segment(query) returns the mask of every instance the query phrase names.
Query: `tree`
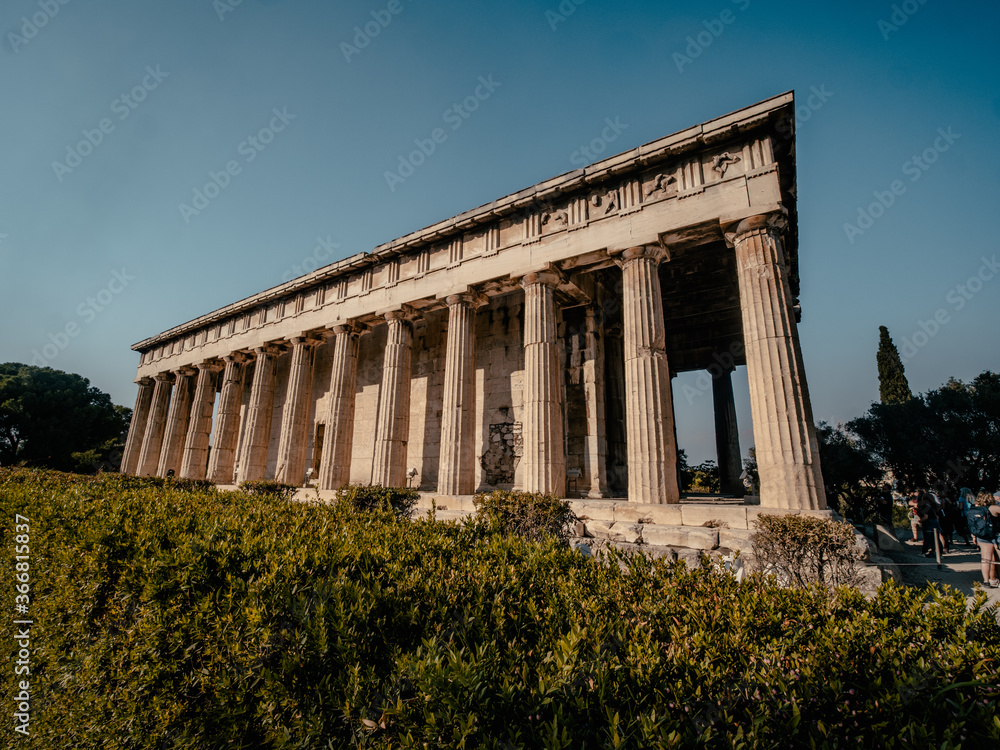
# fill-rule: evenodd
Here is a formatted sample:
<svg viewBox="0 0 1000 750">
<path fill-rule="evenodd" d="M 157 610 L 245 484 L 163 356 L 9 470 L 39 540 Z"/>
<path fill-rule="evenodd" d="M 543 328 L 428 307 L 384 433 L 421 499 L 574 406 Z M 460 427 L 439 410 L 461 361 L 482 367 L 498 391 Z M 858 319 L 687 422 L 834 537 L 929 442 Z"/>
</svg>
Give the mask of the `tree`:
<svg viewBox="0 0 1000 750">
<path fill-rule="evenodd" d="M 88 380 L 78 375 L 16 363 L 0 364 L 0 465 L 22 464 L 66 471 L 90 471 L 107 464 L 124 439 L 128 429 L 132 409 L 114 405 L 109 395 L 90 385 Z"/>
<path fill-rule="evenodd" d="M 907 487 L 929 487 L 938 494 L 954 484 L 995 489 L 1000 485 L 1000 375 L 986 370 L 969 384 L 953 379 L 941 387 L 903 402 L 872 404 L 867 414 L 849 423 L 846 429 L 860 437 L 867 449 Z"/>
<path fill-rule="evenodd" d="M 816 429 L 823 475 L 826 485 L 833 497 L 828 497 L 828 501 L 837 500 L 841 514 L 858 522 L 875 515 L 876 509 L 874 504 L 875 492 L 884 474 L 876 458 L 859 436 L 852 433 L 842 425 L 831 426 L 825 422 L 820 422 Z"/>
<path fill-rule="evenodd" d="M 880 399 L 883 404 L 901 403 L 911 399 L 912 395 L 898 351 L 889 334 L 888 329 L 884 326 L 879 326 L 880 335 L 877 359 Z"/>
</svg>

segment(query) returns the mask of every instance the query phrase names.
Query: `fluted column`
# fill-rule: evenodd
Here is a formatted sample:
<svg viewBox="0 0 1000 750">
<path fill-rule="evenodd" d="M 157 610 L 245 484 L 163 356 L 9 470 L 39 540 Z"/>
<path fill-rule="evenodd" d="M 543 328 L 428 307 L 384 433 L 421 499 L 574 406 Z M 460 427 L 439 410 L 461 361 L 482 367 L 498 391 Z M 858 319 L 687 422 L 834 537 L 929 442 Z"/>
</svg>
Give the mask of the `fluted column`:
<svg viewBox="0 0 1000 750">
<path fill-rule="evenodd" d="M 224 357 L 225 368 L 222 377 L 221 391 L 207 473 L 207 478 L 217 484 L 231 484 L 234 480 L 237 447 L 239 442 L 241 409 L 243 397 L 244 363 L 248 357 L 239 353 Z"/>
<path fill-rule="evenodd" d="M 586 466 L 590 487 L 587 497 L 592 498 L 608 497 L 609 491 L 607 480 L 607 434 L 605 392 L 605 377 L 603 333 L 600 329 L 598 308 L 593 305 L 586 310 L 586 359 L 583 367 L 584 385 L 587 408 L 587 441 Z"/>
<path fill-rule="evenodd" d="M 212 428 L 212 421 L 216 392 L 216 373 L 222 368 L 219 362 L 204 362 L 197 365 L 198 372 L 190 419 L 184 446 L 183 456 L 179 475 L 183 478 L 202 480 L 206 478 L 210 436 Z"/>
<path fill-rule="evenodd" d="M 779 215 L 760 215 L 743 220 L 727 238 L 736 253 L 741 306 L 756 455 L 760 477 L 761 505 L 792 509 L 826 509 L 826 503 L 817 442 L 800 349 L 781 235 L 785 219 Z"/>
<path fill-rule="evenodd" d="M 621 257 L 623 273 L 624 360 L 625 368 L 628 471 L 628 499 L 633 502 L 662 504 L 680 502 L 677 478 L 677 451 L 675 438 L 671 383 L 666 350 L 666 334 L 659 278 L 657 269 L 666 254 L 662 248 L 654 246 L 628 248 Z"/>
<path fill-rule="evenodd" d="M 334 341 L 330 388 L 319 473 L 319 488 L 326 490 L 337 490 L 349 484 L 353 442 L 359 339 L 366 328 L 358 324 L 347 324 L 333 327 Z"/>
<path fill-rule="evenodd" d="M 247 411 L 244 438 L 241 446 L 237 476 L 237 483 L 262 480 L 266 478 L 267 462 L 269 448 L 276 377 L 276 363 L 281 350 L 273 345 L 255 348 L 256 359 L 250 400 Z"/>
<path fill-rule="evenodd" d="M 459 294 L 446 297 L 449 312 L 442 417 L 440 459 L 437 492 L 447 495 L 466 495 L 474 492 L 476 481 L 475 446 L 474 437 L 476 410 L 475 375 L 475 326 L 476 310 L 481 302 L 476 294 Z"/>
<path fill-rule="evenodd" d="M 388 327 L 376 428 L 372 484 L 397 487 L 406 485 L 410 390 L 412 329 L 402 310 L 385 314 Z"/>
<path fill-rule="evenodd" d="M 300 486 L 304 484 L 307 453 L 308 427 L 313 377 L 313 352 L 318 340 L 305 337 L 296 337 L 290 340 L 292 345 L 291 363 L 282 418 L 275 479 L 279 482 Z"/>
<path fill-rule="evenodd" d="M 175 385 L 166 423 L 157 474 L 162 477 L 172 470 L 176 474 L 180 469 L 191 412 L 192 385 L 197 371 L 188 366 L 175 371 Z"/>
<path fill-rule="evenodd" d="M 168 412 L 173 386 L 174 377 L 172 373 L 159 373 L 154 378 L 155 383 L 151 406 L 139 459 L 137 472 L 138 476 L 153 476 L 157 474 Z"/>
<path fill-rule="evenodd" d="M 530 273 L 520 280 L 525 296 L 524 321 L 524 353 L 525 359 L 523 437 L 523 485 L 525 491 L 552 494 L 562 498 L 565 494 L 565 481 L 566 477 L 562 406 L 563 377 L 558 348 L 556 313 L 554 293 L 559 278 L 553 273 Z"/>
<path fill-rule="evenodd" d="M 740 480 L 742 466 L 737 419 L 732 381 L 732 369 L 724 368 L 713 377 L 713 397 L 718 465 L 720 477 L 720 490 L 722 494 L 744 495 L 744 488 Z"/>
<path fill-rule="evenodd" d="M 138 466 L 154 391 L 154 381 L 150 378 L 142 378 L 136 381 L 139 388 L 134 408 L 132 413 L 129 430 L 126 441 L 120 470 L 122 474 L 135 474 Z"/>
</svg>

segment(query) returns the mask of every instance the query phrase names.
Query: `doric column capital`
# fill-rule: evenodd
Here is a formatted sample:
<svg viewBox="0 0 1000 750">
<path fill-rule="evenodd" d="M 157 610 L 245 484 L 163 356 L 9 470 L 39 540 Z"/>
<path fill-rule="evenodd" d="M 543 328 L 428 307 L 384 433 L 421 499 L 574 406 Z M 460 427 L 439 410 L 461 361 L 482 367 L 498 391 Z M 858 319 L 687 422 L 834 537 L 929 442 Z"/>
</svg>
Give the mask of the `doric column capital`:
<svg viewBox="0 0 1000 750">
<path fill-rule="evenodd" d="M 520 284 L 524 289 L 537 284 L 541 284 L 553 288 L 557 287 L 562 280 L 559 274 L 552 271 L 540 271 L 526 274 L 520 278 Z"/>
<path fill-rule="evenodd" d="M 397 310 L 393 310 L 383 313 L 382 316 L 387 323 L 394 321 L 406 324 L 411 322 L 416 316 L 414 310 L 405 306 L 402 308 Z"/>
<path fill-rule="evenodd" d="M 198 373 L 196 367 L 187 365 L 176 368 L 173 372 L 177 378 L 194 376 Z"/>
<path fill-rule="evenodd" d="M 476 308 L 478 308 L 488 303 L 488 299 L 483 295 L 473 291 L 468 292 L 453 294 L 446 296 L 444 300 L 447 306 L 450 307 L 457 305 L 467 305 Z"/>
<path fill-rule="evenodd" d="M 724 229 L 724 237 L 728 246 L 733 247 L 746 236 L 754 233 L 771 232 L 782 234 L 787 230 L 788 222 L 786 214 L 780 211 L 775 211 L 746 218 Z"/>
<path fill-rule="evenodd" d="M 289 343 L 293 346 L 314 346 L 322 343 L 322 338 L 315 335 L 307 335 L 303 334 L 303 335 L 293 337 L 289 339 Z"/>
<path fill-rule="evenodd" d="M 206 370 L 210 372 L 217 372 L 224 368 L 224 364 L 222 361 L 215 359 L 209 359 L 194 365 L 200 371 Z"/>
<path fill-rule="evenodd" d="M 223 362 L 241 364 L 246 362 L 250 358 L 248 354 L 244 352 L 237 351 L 223 357 Z"/>
<path fill-rule="evenodd" d="M 276 342 L 271 342 L 254 348 L 253 351 L 257 359 L 263 355 L 277 356 L 284 352 L 284 348 Z"/>
<path fill-rule="evenodd" d="M 668 252 L 664 247 L 657 245 L 644 245 L 627 248 L 623 251 L 620 257 L 620 263 L 624 264 L 634 260 L 646 259 L 651 260 L 658 264 L 668 258 Z"/>
<path fill-rule="evenodd" d="M 355 321 L 349 321 L 342 324 L 334 325 L 331 330 L 334 335 L 349 335 L 360 336 L 370 331 L 369 327 L 363 323 Z"/>
<path fill-rule="evenodd" d="M 154 380 L 161 382 L 172 383 L 175 379 L 174 372 L 162 372 L 158 373 L 154 376 Z"/>
<path fill-rule="evenodd" d="M 135 380 L 134 383 L 142 387 L 144 386 L 146 387 L 153 386 L 155 383 L 154 379 L 149 377 L 142 377 Z"/>
</svg>

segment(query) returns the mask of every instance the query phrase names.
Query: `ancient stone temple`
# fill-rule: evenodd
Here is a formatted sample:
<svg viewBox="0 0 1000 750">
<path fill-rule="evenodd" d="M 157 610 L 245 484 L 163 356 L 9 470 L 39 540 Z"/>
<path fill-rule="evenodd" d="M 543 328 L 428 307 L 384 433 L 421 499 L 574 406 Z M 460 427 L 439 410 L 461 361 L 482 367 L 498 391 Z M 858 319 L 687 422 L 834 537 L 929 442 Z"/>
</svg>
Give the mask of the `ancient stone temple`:
<svg viewBox="0 0 1000 750">
<path fill-rule="evenodd" d="M 648 504 L 679 502 L 671 378 L 681 371 L 710 371 L 723 489 L 739 493 L 740 455 L 730 372 L 746 365 L 763 506 L 816 511 L 826 507 L 811 410 L 797 333 L 798 291 L 793 93 L 788 93 L 551 179 L 199 317 L 138 343 L 138 394 L 121 470 L 130 474 L 207 478 L 220 484 L 267 478 L 301 486 L 309 475 L 324 490 L 354 483 L 415 486 L 440 495 L 464 495 L 489 488 L 515 488 L 578 497 L 617 497 Z"/>
</svg>

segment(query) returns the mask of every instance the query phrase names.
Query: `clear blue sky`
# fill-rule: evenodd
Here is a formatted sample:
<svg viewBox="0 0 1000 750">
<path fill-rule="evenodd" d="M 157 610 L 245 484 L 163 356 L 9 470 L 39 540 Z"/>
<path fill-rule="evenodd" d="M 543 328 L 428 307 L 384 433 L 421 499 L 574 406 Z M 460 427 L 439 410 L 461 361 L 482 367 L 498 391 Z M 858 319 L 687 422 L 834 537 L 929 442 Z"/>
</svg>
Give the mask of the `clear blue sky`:
<svg viewBox="0 0 1000 750">
<path fill-rule="evenodd" d="M 995 4 L 933 0 L 892 3 L 860 2 L 815 4 L 756 0 L 693 2 L 488 2 L 252 0 L 5 0 L 0 11 L 0 90 L 4 91 L 0 194 L 0 361 L 28 362 L 54 338 L 64 344 L 49 365 L 81 374 L 122 404 L 134 404 L 135 342 L 287 279 L 296 265 L 327 254 L 317 237 L 339 245 L 327 261 L 345 257 L 575 167 L 573 152 L 602 133 L 607 117 L 625 126 L 607 153 L 621 151 L 791 89 L 797 92 L 800 115 L 797 132 L 803 352 L 817 420 L 842 421 L 860 415 L 877 396 L 875 353 L 880 323 L 902 344 L 943 309 L 945 319 L 906 364 L 911 387 L 918 391 L 1000 367 L 1000 269 L 981 271 L 989 279 L 964 287 L 1000 251 L 996 219 L 1000 202 L 1000 10 Z M 692 375 L 674 381 L 681 444 L 695 461 L 714 457 L 710 397 L 688 400 L 679 392 Z M 390 190 L 385 173 L 443 122 L 449 137 L 413 174 Z M 178 208 L 232 160 L 240 169 L 196 216 Z M 451 109 L 491 76 L 497 86 L 476 111 L 457 121 Z M 736 378 L 744 451 L 751 437 L 744 375 Z M 267 144 L 246 140 L 273 122 L 284 128 Z M 870 224 L 858 214 L 877 199 L 890 203 Z M 379 33 L 353 52 L 357 26 Z"/>
</svg>

